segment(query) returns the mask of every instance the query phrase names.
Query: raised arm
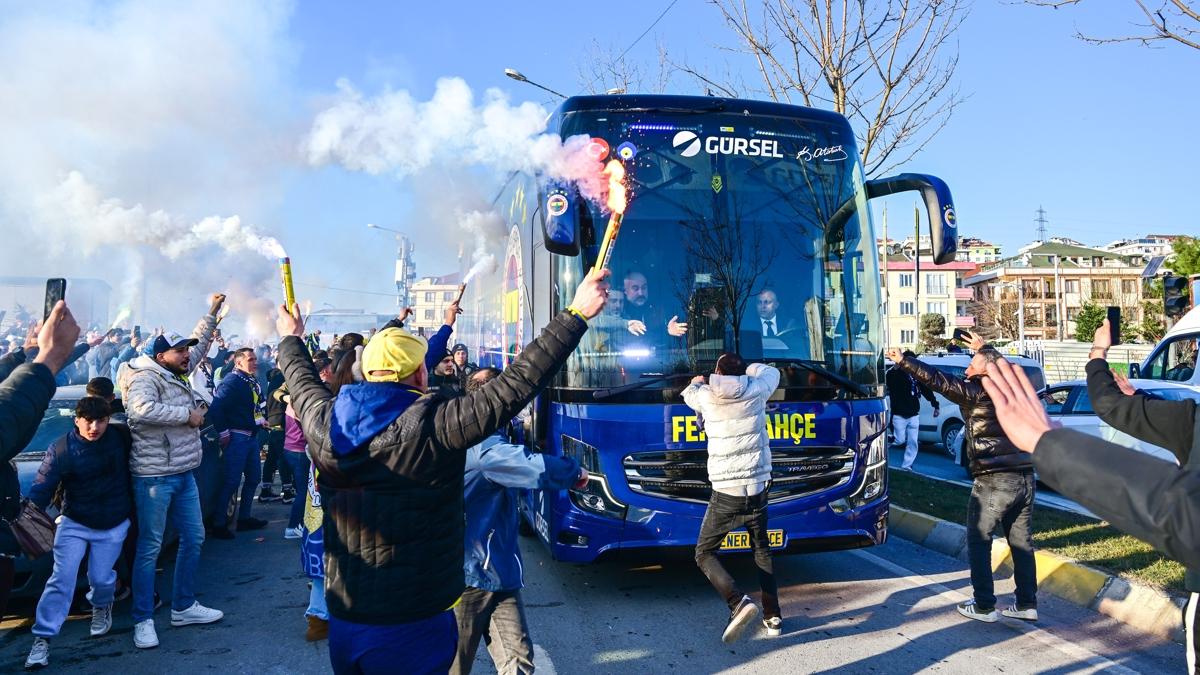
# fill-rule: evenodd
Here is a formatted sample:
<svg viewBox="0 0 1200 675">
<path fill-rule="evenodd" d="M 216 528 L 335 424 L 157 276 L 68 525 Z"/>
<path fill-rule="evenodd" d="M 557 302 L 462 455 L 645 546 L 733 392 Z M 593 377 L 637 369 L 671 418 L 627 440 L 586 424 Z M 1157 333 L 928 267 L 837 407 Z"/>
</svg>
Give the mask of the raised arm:
<svg viewBox="0 0 1200 675">
<path fill-rule="evenodd" d="M 321 380 L 310 355 L 300 336 L 290 335 L 281 339 L 279 346 L 278 366 L 283 374 L 293 410 L 309 445 L 310 452 L 328 452 L 328 434 L 334 396 Z"/>
<path fill-rule="evenodd" d="M 1200 473 L 1195 469 L 1182 469 L 1160 459 L 1069 429 L 1053 429 L 1043 434 L 1034 451 L 1034 463 L 1042 480 L 1119 529 L 1142 540 L 1190 568 L 1200 568 Z"/>
<path fill-rule="evenodd" d="M 555 490 L 568 489 L 579 481 L 581 474 L 578 462 L 570 458 L 530 453 L 522 446 L 506 443 L 495 443 L 480 450 L 476 466 L 487 479 L 505 487 Z M 468 470 L 473 463 L 468 459 Z"/>
<path fill-rule="evenodd" d="M 941 371 L 913 358 L 901 357 L 896 362 L 897 366 L 914 377 L 919 384 L 941 394 L 947 399 L 959 405 L 969 404 L 975 401 L 982 391 L 981 387 L 975 383 L 950 377 Z"/>
<path fill-rule="evenodd" d="M 1102 421 L 1116 429 L 1139 439 L 1170 450 L 1183 463 L 1187 463 L 1194 440 L 1195 424 L 1180 424 L 1178 420 L 1191 420 L 1197 417 L 1197 403 L 1189 399 L 1174 401 L 1138 393 L 1126 395 L 1120 391 L 1105 359 L 1098 357 L 1090 360 L 1086 366 L 1088 395 L 1093 409 Z"/>
</svg>

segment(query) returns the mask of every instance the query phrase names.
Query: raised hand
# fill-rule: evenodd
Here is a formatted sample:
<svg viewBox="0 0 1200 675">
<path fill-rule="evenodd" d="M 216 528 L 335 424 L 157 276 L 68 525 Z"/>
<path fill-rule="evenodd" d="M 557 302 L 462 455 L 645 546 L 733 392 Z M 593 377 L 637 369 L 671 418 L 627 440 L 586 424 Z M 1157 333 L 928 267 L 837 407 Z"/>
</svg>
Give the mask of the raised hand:
<svg viewBox="0 0 1200 675">
<path fill-rule="evenodd" d="M 460 307 L 458 301 L 454 301 L 447 307 L 444 323 L 445 325 L 454 326 L 458 316 L 463 311 Z M 406 308 L 406 312 L 411 311 L 411 308 Z"/>
<path fill-rule="evenodd" d="M 641 336 L 645 334 L 647 329 L 643 321 L 637 320 L 629 320 L 627 323 L 627 327 L 630 333 L 636 336 Z"/>
<path fill-rule="evenodd" d="M 607 269 L 602 269 L 598 272 L 593 268 L 585 277 L 577 289 L 573 300 L 570 306 L 579 311 L 587 320 L 599 315 L 607 303 L 609 286 L 608 281 L 611 271 Z"/>
<path fill-rule="evenodd" d="M 300 315 L 298 306 L 294 312 L 285 305 L 280 305 L 276 325 L 277 332 L 280 337 L 292 336 L 303 337 L 304 331 L 304 322 Z"/>
<path fill-rule="evenodd" d="M 678 322 L 678 316 L 676 315 L 669 320 L 667 328 L 668 334 L 675 337 L 679 337 L 686 334 L 688 329 L 688 324 L 684 322 Z"/>
<path fill-rule="evenodd" d="M 895 363 L 898 363 L 903 360 L 904 357 L 902 351 L 898 348 L 888 348 L 885 353 L 886 358 L 887 358 Z"/>
<path fill-rule="evenodd" d="M 1136 394 L 1136 389 L 1131 384 L 1126 376 L 1120 373 L 1115 370 L 1111 370 L 1113 377 L 1118 388 L 1125 396 L 1132 396 Z"/>
<path fill-rule="evenodd" d="M 1043 434 L 1057 426 L 1049 419 L 1036 391 L 1022 369 L 1014 367 L 1004 359 L 987 364 L 987 376 L 982 382 L 995 407 L 997 418 L 1010 441 L 1022 451 L 1033 452 Z"/>
</svg>

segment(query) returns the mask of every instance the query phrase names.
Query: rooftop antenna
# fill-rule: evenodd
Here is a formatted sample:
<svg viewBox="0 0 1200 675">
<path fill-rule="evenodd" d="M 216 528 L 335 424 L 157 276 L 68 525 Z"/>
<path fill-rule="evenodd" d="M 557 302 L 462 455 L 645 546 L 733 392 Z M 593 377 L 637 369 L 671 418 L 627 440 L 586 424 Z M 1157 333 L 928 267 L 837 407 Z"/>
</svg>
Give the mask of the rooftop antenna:
<svg viewBox="0 0 1200 675">
<path fill-rule="evenodd" d="M 1048 221 L 1045 217 L 1045 211 L 1039 204 L 1039 208 L 1036 212 L 1038 216 L 1035 220 L 1038 225 L 1038 238 L 1040 242 L 1045 242 L 1047 239 L 1047 234 L 1046 225 Z"/>
</svg>

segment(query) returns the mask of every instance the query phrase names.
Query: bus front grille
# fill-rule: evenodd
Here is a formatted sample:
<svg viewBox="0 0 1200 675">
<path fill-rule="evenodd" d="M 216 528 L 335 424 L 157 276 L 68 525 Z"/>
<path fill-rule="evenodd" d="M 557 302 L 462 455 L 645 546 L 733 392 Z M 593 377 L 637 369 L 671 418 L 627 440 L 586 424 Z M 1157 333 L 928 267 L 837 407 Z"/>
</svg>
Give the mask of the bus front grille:
<svg viewBox="0 0 1200 675">
<path fill-rule="evenodd" d="M 707 451 L 703 449 L 634 452 L 626 456 L 623 461 L 626 481 L 633 492 L 659 497 L 705 503 L 710 499 L 711 487 L 707 475 Z M 854 467 L 854 451 L 841 447 L 822 447 L 807 446 L 794 448 L 772 448 L 772 481 L 768 502 L 775 503 L 833 489 L 849 482 Z"/>
</svg>

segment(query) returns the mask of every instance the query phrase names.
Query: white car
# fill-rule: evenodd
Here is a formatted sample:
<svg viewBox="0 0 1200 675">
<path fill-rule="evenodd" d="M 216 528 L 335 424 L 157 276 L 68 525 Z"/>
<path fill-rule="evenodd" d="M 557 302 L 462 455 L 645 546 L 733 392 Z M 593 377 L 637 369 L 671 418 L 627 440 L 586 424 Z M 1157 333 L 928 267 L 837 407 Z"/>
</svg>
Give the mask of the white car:
<svg viewBox="0 0 1200 675">
<path fill-rule="evenodd" d="M 940 444 L 948 454 L 955 454 L 955 438 L 963 429 L 963 420 L 957 404 L 951 402 L 935 392 L 940 407 L 938 417 L 933 417 L 933 408 L 922 398 L 918 440 L 923 443 Z M 919 355 L 918 359 L 953 378 L 964 379 L 972 354 L 938 353 L 930 355 Z M 1035 360 L 1024 357 L 1004 355 L 1006 359 L 1015 364 L 1021 366 L 1035 388 L 1041 390 L 1046 383 L 1041 365 Z"/>
<path fill-rule="evenodd" d="M 1075 380 L 1054 385 L 1042 392 L 1041 397 L 1049 417 L 1063 425 L 1126 447 L 1132 448 L 1173 463 L 1177 463 L 1176 455 L 1165 449 L 1137 439 L 1113 428 L 1101 420 L 1093 411 L 1087 389 L 1086 380 Z M 1191 399 L 1200 402 L 1200 389 L 1188 385 L 1152 379 L 1133 379 L 1129 381 L 1135 389 L 1166 399 L 1174 400 Z"/>
</svg>

